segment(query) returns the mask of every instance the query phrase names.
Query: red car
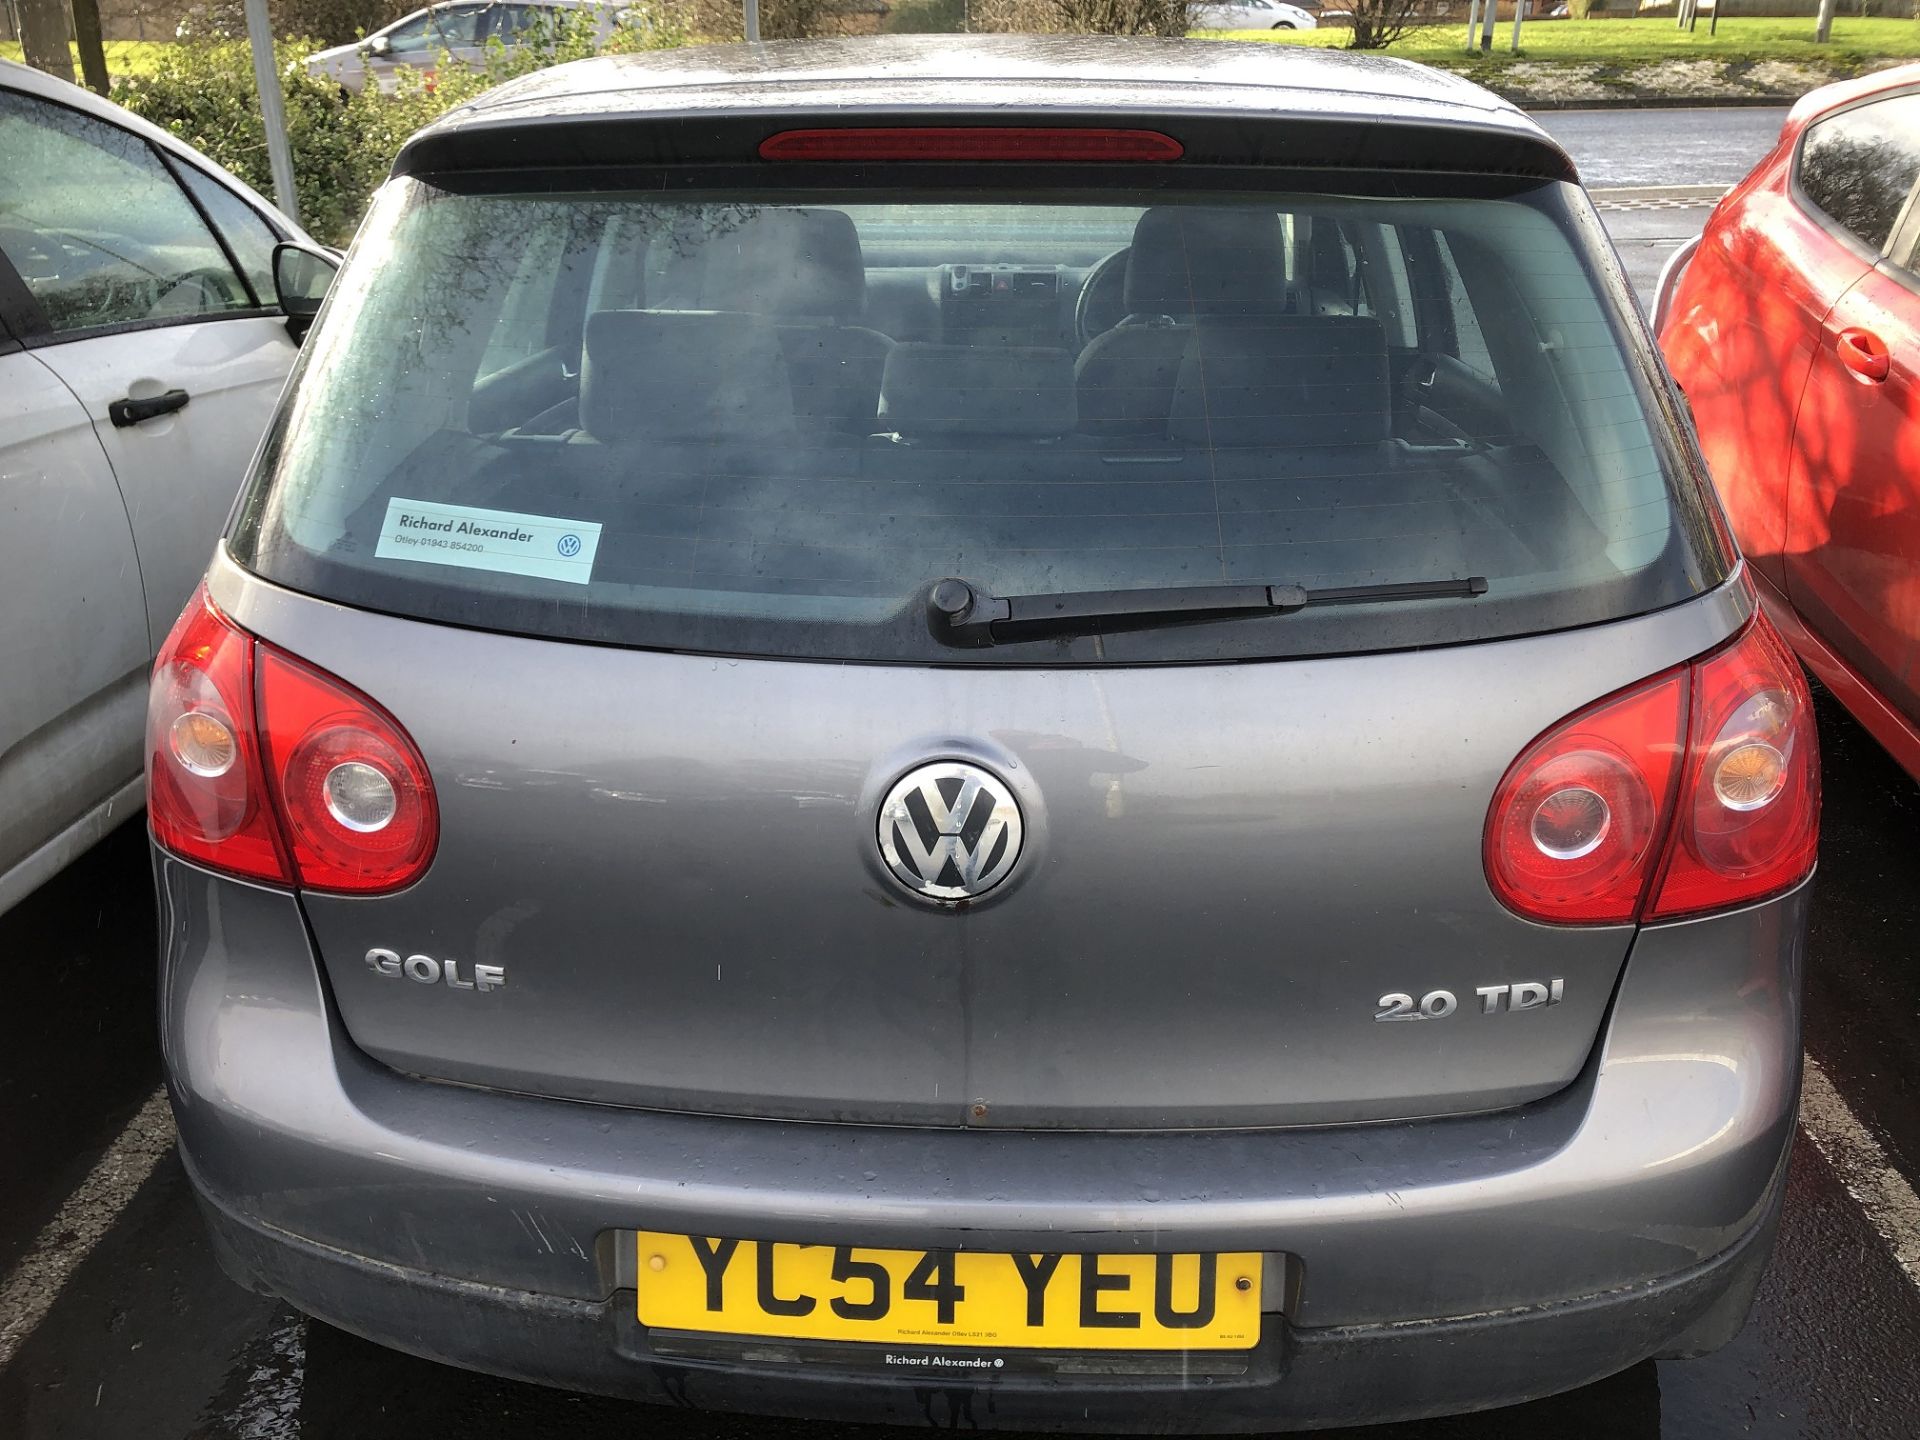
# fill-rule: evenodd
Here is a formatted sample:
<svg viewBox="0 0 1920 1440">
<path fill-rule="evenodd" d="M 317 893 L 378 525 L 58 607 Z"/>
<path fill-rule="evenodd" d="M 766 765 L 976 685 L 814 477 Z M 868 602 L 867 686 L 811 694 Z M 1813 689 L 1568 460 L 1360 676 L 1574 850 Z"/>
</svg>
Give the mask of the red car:
<svg viewBox="0 0 1920 1440">
<path fill-rule="evenodd" d="M 1769 610 L 1806 664 L 1912 774 L 1920 779 L 1920 198 L 1920 65 L 1889 70 L 1815 91 L 1793 107 L 1773 152 L 1716 208 L 1699 240 L 1675 256 L 1660 282 L 1654 321 L 1671 370 L 1688 397 L 1719 492 Z"/>
</svg>

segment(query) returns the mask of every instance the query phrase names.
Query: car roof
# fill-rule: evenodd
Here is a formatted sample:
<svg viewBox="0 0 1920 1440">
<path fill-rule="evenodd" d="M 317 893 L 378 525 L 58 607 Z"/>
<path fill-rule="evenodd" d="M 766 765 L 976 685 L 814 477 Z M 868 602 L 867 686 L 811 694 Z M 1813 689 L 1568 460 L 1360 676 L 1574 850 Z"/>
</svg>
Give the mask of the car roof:
<svg viewBox="0 0 1920 1440">
<path fill-rule="evenodd" d="M 521 77 L 449 113 L 408 142 L 396 171 L 478 167 L 483 147 L 499 167 L 501 149 L 478 144 L 483 134 L 499 141 L 507 131 L 529 159 L 545 158 L 524 143 L 545 127 L 578 128 L 596 121 L 778 122 L 793 117 L 844 124 L 975 111 L 1011 125 L 1016 115 L 1061 121 L 1127 112 L 1233 123 L 1297 120 L 1337 125 L 1351 135 L 1371 126 L 1383 140 L 1391 129 L 1441 131 L 1461 144 L 1458 159 L 1440 169 L 1514 171 L 1572 180 L 1574 166 L 1557 144 L 1517 107 L 1468 81 L 1436 69 L 1382 55 L 1273 44 L 1080 36 L 939 35 L 874 37 L 694 47 L 586 59 Z M 1376 153 L 1361 163 L 1391 169 L 1394 157 Z"/>
<path fill-rule="evenodd" d="M 288 236 L 305 241 L 310 240 L 303 229 L 241 179 L 189 145 L 154 124 L 88 90 L 17 62 L 0 59 L 0 90 L 30 95 L 76 110 L 136 134 L 170 154 L 218 178 L 257 209 L 269 214 Z"/>
<path fill-rule="evenodd" d="M 1797 126 L 1829 111 L 1884 92 L 1920 84 L 1920 63 L 1895 66 L 1874 71 L 1836 82 L 1807 93 L 1794 104 L 1785 123 L 1789 127 Z"/>
</svg>

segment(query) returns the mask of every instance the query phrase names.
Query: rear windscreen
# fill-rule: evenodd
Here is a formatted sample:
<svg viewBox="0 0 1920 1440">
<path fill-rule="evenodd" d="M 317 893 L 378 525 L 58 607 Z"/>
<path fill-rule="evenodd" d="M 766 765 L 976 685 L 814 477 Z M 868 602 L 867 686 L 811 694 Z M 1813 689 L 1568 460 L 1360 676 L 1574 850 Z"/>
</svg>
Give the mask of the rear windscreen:
<svg viewBox="0 0 1920 1440">
<path fill-rule="evenodd" d="M 1682 600 L 1722 580 L 1727 563 L 1611 302 L 1596 281 L 1567 187 L 1541 185 L 1498 198 L 1222 193 L 833 193 L 798 195 L 472 194 L 403 179 L 382 191 L 277 418 L 232 542 L 237 559 L 273 581 L 356 606 L 525 634 L 723 653 L 920 662 L 1117 663 L 1362 651 L 1502 637 L 1629 616 Z M 1311 596 L 1427 581 L 1471 584 L 1277 613 L 1094 618 L 979 649 L 930 624 L 930 596 L 943 579 L 990 597 L 1108 596 L 1205 586 L 1300 586 Z"/>
</svg>

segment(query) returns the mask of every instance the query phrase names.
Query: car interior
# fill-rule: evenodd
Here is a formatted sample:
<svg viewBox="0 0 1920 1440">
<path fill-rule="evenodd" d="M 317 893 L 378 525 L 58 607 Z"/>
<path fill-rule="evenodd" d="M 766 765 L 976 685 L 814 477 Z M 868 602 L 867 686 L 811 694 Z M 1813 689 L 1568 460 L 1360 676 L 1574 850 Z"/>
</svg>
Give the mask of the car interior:
<svg viewBox="0 0 1920 1440">
<path fill-rule="evenodd" d="M 634 206 L 586 221 L 486 289 L 493 317 L 465 324 L 471 381 L 458 422 L 429 434 L 343 524 L 364 541 L 396 494 L 603 523 L 595 582 L 896 601 L 936 577 L 961 574 L 1013 592 L 1250 580 L 1349 585 L 1380 578 L 1618 575 L 1649 560 L 1664 540 L 1632 530 L 1652 457 L 1639 411 L 1613 412 L 1640 437 L 1605 455 L 1565 388 L 1585 385 L 1579 350 L 1606 356 L 1616 397 L 1624 395 L 1611 336 L 1542 365 L 1538 316 L 1523 306 L 1473 306 L 1462 271 L 1489 267 L 1476 242 L 1427 228 L 1257 206 L 1189 204 L 1057 208 L 1046 225 L 1001 206 Z"/>
</svg>

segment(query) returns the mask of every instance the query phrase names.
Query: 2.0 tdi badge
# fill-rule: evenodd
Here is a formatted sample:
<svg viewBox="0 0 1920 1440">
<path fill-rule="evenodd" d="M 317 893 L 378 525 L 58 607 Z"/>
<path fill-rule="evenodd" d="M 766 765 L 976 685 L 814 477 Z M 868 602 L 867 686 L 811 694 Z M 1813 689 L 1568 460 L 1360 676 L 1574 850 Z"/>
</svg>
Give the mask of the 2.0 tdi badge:
<svg viewBox="0 0 1920 1440">
<path fill-rule="evenodd" d="M 941 761 L 920 766 L 900 778 L 888 792 L 879 810 L 878 842 L 888 870 L 898 882 L 922 897 L 954 903 L 980 896 L 1006 878 L 1020 855 L 1023 837 L 1022 815 L 1010 788 L 990 771 L 964 761 Z"/>
</svg>

